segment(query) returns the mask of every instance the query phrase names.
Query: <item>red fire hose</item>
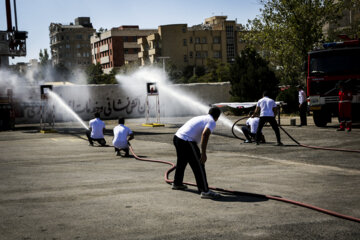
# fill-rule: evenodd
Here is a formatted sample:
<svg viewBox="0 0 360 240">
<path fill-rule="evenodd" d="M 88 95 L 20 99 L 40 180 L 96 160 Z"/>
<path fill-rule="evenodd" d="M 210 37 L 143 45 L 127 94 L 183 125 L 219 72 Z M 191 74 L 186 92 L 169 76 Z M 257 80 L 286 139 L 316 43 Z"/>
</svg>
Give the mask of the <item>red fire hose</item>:
<svg viewBox="0 0 360 240">
<path fill-rule="evenodd" d="M 224 192 L 236 195 L 244 196 L 248 196 L 260 198 L 269 199 L 280 201 L 315 210 L 329 215 L 360 223 L 360 218 L 353 217 L 351 216 L 345 215 L 332 211 L 321 208 L 308 204 L 276 196 L 266 195 L 236 191 L 230 190 L 214 187 L 209 187 L 210 189 L 222 192 Z M 138 156 L 134 153 L 133 148 L 132 148 L 129 143 L 129 148 L 134 157 L 138 160 L 143 161 L 153 162 L 167 164 L 171 166 L 171 168 L 166 171 L 164 177 L 165 182 L 169 184 L 170 184 L 174 181 L 169 179 L 169 174 L 173 171 L 174 171 L 176 167 L 174 163 L 167 161 L 150 159 L 146 158 L 142 158 Z M 196 186 L 196 184 L 187 182 L 182 183 L 188 185 L 192 186 Z"/>
</svg>

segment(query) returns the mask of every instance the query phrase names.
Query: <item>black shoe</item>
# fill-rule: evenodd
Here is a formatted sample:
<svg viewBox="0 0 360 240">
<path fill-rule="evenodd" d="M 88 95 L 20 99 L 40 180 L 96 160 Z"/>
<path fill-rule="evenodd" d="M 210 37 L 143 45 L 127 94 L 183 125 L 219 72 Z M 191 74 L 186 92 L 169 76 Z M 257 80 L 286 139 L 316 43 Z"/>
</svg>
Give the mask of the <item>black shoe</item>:
<svg viewBox="0 0 360 240">
<path fill-rule="evenodd" d="M 250 140 L 245 140 L 244 143 L 252 143 L 252 141 Z"/>
<path fill-rule="evenodd" d="M 281 142 L 279 142 L 275 145 L 278 146 L 283 146 L 283 143 Z"/>
<path fill-rule="evenodd" d="M 174 184 L 173 182 L 172 187 L 172 189 L 175 190 L 186 190 L 187 188 L 187 186 L 182 184 L 183 185 L 179 185 L 179 186 Z"/>
<path fill-rule="evenodd" d="M 256 145 L 260 145 L 260 143 L 258 142 L 256 142 Z"/>
</svg>

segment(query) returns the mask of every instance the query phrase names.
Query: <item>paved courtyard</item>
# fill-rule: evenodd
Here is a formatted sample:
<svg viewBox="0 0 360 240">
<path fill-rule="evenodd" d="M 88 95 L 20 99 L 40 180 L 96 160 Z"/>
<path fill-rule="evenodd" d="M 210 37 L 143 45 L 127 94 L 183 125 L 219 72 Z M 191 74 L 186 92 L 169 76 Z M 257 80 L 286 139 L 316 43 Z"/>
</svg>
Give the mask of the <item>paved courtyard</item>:
<svg viewBox="0 0 360 240">
<path fill-rule="evenodd" d="M 15 131 L 0 132 L 0 239 L 170 239 L 174 240 L 207 239 L 360 239 L 360 223 L 339 218 L 299 206 L 255 196 L 238 196 L 222 193 L 222 198 L 215 200 L 201 199 L 193 186 L 186 191 L 174 191 L 164 180 L 164 173 L 170 166 L 163 164 L 139 161 L 133 157 L 127 158 L 116 157 L 111 142 L 115 121 L 106 121 L 107 127 L 106 137 L 109 147 L 88 147 L 85 132 L 78 123 L 56 123 L 56 133 L 39 133 L 38 125 L 17 125 Z M 211 186 L 255 194 L 279 196 L 354 217 L 360 218 L 360 153 L 355 153 L 309 149 L 298 146 L 281 131 L 283 147 L 275 146 L 276 140 L 271 127 L 263 128 L 267 143 L 262 145 L 246 144 L 232 136 L 231 129 L 220 124 L 208 143 L 208 160 L 206 164 L 208 181 Z M 144 119 L 128 119 L 126 124 L 134 131 L 135 135 L 132 145 L 137 156 L 176 163 L 175 149 L 172 144 L 172 137 L 177 129 L 187 118 L 164 119 L 165 127 L 154 128 L 140 126 Z M 326 147 L 360 150 L 360 125 L 355 125 L 351 133 L 335 131 L 336 121 L 325 128 L 316 128 L 309 119 L 310 125 L 306 127 L 290 126 L 290 118 L 284 117 L 281 123 L 287 131 L 302 144 Z M 195 182 L 189 166 L 184 177 L 186 181 Z"/>
</svg>

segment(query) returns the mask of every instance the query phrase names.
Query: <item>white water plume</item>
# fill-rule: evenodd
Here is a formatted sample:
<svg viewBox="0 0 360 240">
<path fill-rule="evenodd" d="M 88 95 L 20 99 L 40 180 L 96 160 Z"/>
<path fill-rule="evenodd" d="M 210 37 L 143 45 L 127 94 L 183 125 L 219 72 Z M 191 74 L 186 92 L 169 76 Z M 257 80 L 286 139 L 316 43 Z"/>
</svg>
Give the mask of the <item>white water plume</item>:
<svg viewBox="0 0 360 240">
<path fill-rule="evenodd" d="M 183 115 L 188 113 L 197 114 L 205 114 L 209 111 L 209 106 L 203 103 L 193 95 L 179 89 L 169 81 L 166 73 L 161 68 L 148 67 L 144 67 L 130 75 L 117 75 L 116 78 L 121 88 L 126 90 L 127 93 L 135 97 L 142 96 L 147 92 L 146 88 L 146 84 L 150 82 L 156 82 L 159 93 L 162 112 L 164 116 L 172 116 Z M 230 129 L 234 124 L 226 117 L 222 114 L 218 121 Z M 234 129 L 242 133 L 241 129 L 236 126 Z"/>
<path fill-rule="evenodd" d="M 66 111 L 66 113 L 67 113 L 80 123 L 86 130 L 90 130 L 89 129 L 82 119 L 62 100 L 57 94 L 52 91 L 48 90 L 50 91 L 48 93 L 51 99 L 52 100 L 56 102 L 57 103 L 56 107 L 57 106 L 61 107 L 61 109 Z"/>
</svg>

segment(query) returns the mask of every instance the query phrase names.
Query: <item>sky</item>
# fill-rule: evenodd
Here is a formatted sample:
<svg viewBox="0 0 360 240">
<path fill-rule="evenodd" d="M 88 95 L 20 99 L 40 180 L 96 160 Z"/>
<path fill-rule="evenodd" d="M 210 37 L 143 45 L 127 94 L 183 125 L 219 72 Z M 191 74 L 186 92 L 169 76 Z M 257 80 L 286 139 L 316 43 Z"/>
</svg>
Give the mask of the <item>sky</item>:
<svg viewBox="0 0 360 240">
<path fill-rule="evenodd" d="M 18 27 L 19 31 L 28 31 L 27 48 L 27 57 L 22 57 L 10 58 L 10 64 L 21 62 L 27 62 L 31 59 L 38 59 L 40 50 L 46 48 L 50 54 L 49 27 L 51 23 L 55 23 L 68 24 L 78 17 L 89 17 L 94 27 L 97 31 L 100 27 L 109 29 L 123 25 L 139 25 L 139 29 L 156 29 L 160 25 L 185 23 L 189 26 L 203 23 L 206 18 L 217 15 L 223 15 L 228 16 L 228 20 L 236 20 L 237 23 L 246 24 L 249 19 L 253 19 L 260 14 L 260 7 L 259 0 L 169 0 L 73 0 L 16 0 Z M 2 31 L 7 29 L 6 21 L 5 1 L 0 2 L 0 30 Z M 12 24 L 15 25 L 14 19 Z"/>
</svg>

